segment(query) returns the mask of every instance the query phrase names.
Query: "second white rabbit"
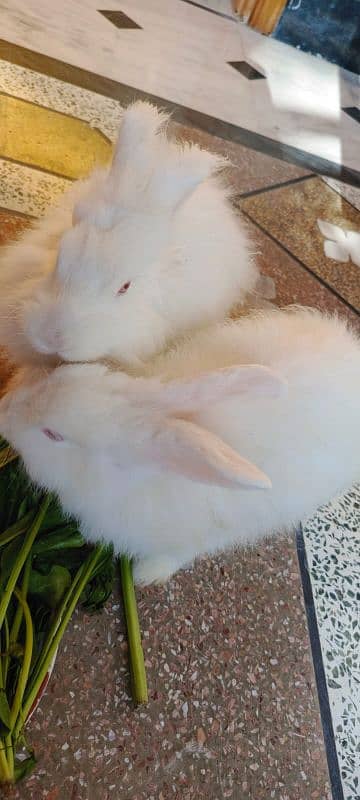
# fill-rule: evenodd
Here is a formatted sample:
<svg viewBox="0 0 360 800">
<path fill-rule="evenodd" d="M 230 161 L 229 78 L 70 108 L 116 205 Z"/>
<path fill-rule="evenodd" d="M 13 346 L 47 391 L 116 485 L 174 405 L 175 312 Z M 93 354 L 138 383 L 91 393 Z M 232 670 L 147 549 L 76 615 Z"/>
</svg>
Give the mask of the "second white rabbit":
<svg viewBox="0 0 360 800">
<path fill-rule="evenodd" d="M 290 528 L 360 478 L 360 342 L 343 321 L 304 309 L 265 313 L 198 333 L 148 366 L 147 377 L 135 378 L 97 364 L 62 366 L 45 376 L 43 369 L 20 372 L 0 406 L 0 430 L 20 453 L 33 481 L 58 493 L 65 510 L 79 518 L 85 535 L 92 540 L 102 537 L 138 559 L 136 579 L 145 583 L 163 580 L 196 557 L 238 543 L 251 543 L 261 536 Z"/>
</svg>

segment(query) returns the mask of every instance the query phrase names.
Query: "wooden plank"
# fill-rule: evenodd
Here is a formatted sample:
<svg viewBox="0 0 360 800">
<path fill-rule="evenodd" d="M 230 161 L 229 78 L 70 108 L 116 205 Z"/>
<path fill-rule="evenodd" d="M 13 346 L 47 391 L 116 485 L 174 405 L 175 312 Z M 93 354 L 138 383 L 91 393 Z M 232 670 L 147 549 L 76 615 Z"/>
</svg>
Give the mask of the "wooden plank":
<svg viewBox="0 0 360 800">
<path fill-rule="evenodd" d="M 249 25 L 264 34 L 268 34 L 272 33 L 286 5 L 287 0 L 257 0 L 249 20 Z"/>
<path fill-rule="evenodd" d="M 236 14 L 240 16 L 243 21 L 247 23 L 248 22 L 255 7 L 258 1 L 259 0 L 234 0 L 233 6 Z"/>
</svg>

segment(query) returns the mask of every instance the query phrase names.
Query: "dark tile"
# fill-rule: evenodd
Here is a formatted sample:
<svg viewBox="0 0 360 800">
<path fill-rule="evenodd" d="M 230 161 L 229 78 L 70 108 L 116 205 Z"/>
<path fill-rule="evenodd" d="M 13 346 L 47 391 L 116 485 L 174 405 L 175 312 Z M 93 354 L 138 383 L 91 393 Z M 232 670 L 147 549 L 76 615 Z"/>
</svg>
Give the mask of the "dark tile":
<svg viewBox="0 0 360 800">
<path fill-rule="evenodd" d="M 360 109 L 356 107 L 350 107 L 346 108 L 341 109 L 349 116 L 357 122 L 360 123 Z"/>
<path fill-rule="evenodd" d="M 232 62 L 227 63 L 236 70 L 247 79 L 252 80 L 265 79 L 265 76 L 251 65 L 245 61 L 236 61 Z"/>
<path fill-rule="evenodd" d="M 99 10 L 99 12 L 115 26 L 120 29 L 138 29 L 142 30 L 143 28 L 121 11 L 109 10 Z"/>
</svg>

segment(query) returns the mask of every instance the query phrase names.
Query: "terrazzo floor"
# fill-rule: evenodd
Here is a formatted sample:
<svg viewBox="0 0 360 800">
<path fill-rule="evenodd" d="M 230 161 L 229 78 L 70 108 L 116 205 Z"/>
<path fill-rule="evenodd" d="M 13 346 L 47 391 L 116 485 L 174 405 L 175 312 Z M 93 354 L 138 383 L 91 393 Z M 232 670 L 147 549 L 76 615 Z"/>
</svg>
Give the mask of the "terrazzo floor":
<svg viewBox="0 0 360 800">
<path fill-rule="evenodd" d="M 178 575 L 165 587 L 139 591 L 139 606 L 151 698 L 147 708 L 134 709 L 130 700 L 126 642 L 121 600 L 116 592 L 102 615 L 90 616 L 78 611 L 66 635 L 47 693 L 28 727 L 28 737 L 38 756 L 38 767 L 26 782 L 7 793 L 11 800 L 108 800 L 161 800 L 197 798 L 247 800 L 358 800 L 360 773 L 358 748 L 359 718 L 359 621 L 356 585 L 359 576 L 358 537 L 360 497 L 354 489 L 304 524 L 296 539 L 294 534 L 261 544 L 256 550 L 230 553 L 200 563 Z M 236 204 L 247 220 L 261 270 L 275 281 L 277 304 L 299 303 L 341 313 L 359 330 L 359 267 L 325 258 L 317 217 L 360 232 L 360 215 L 351 186 L 323 180 L 311 172 L 311 163 L 290 163 L 259 148 L 259 141 L 249 135 L 246 146 L 212 125 L 198 127 L 190 108 L 185 115 L 174 115 L 173 128 L 177 135 L 228 155 L 233 163 L 227 175 L 234 189 Z M 74 178 L 84 174 L 94 161 L 109 159 L 121 112 L 121 103 L 130 100 L 128 90 L 99 80 L 90 87 L 81 72 L 55 63 L 32 57 L 30 70 L 25 52 L 6 44 L 0 62 L 0 102 L 4 102 L 0 138 L 0 246 L 4 245 L 47 208 Z M 34 131 L 42 138 L 45 130 L 51 131 L 52 148 L 35 146 Z"/>
</svg>

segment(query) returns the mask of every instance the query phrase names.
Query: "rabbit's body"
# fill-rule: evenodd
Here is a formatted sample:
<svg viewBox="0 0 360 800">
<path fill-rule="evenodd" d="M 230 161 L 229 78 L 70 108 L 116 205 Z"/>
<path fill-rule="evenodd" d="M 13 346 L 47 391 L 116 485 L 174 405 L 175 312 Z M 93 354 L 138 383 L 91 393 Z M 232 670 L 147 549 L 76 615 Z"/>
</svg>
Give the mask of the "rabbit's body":
<svg viewBox="0 0 360 800">
<path fill-rule="evenodd" d="M 13 360 L 20 364 L 28 362 L 95 361 L 106 358 L 128 365 L 143 363 L 181 334 L 224 318 L 234 304 L 244 302 L 246 295 L 255 289 L 259 276 L 257 268 L 250 255 L 250 246 L 246 230 L 231 205 L 228 191 L 215 174 L 224 163 L 211 153 L 169 141 L 162 130 L 168 118 L 146 103 L 136 103 L 125 112 L 111 168 L 97 171 L 86 181 L 75 184 L 54 209 L 18 242 L 2 251 L 0 262 L 0 345 L 7 348 Z"/>
<path fill-rule="evenodd" d="M 31 477 L 45 487 L 57 492 L 66 510 L 80 518 L 84 532 L 91 539 L 102 537 L 138 558 L 137 579 L 145 582 L 162 580 L 198 556 L 238 543 L 253 543 L 258 537 L 290 528 L 360 478 L 360 343 L 341 320 L 323 317 L 317 312 L 299 310 L 272 312 L 200 332 L 148 366 L 147 377 L 135 379 L 96 364 L 61 367 L 45 378 L 32 376 L 29 384 L 24 376 L 0 407 L 0 429 L 20 452 Z M 272 370 L 287 379 L 288 390 L 271 397 L 277 385 Z M 273 488 L 256 491 L 250 484 L 266 487 L 266 473 Z M 262 372 L 247 366 L 256 363 L 269 369 Z M 51 441 L 57 431 L 66 441 Z M 254 462 L 264 473 L 256 472 L 249 462 Z"/>
</svg>

